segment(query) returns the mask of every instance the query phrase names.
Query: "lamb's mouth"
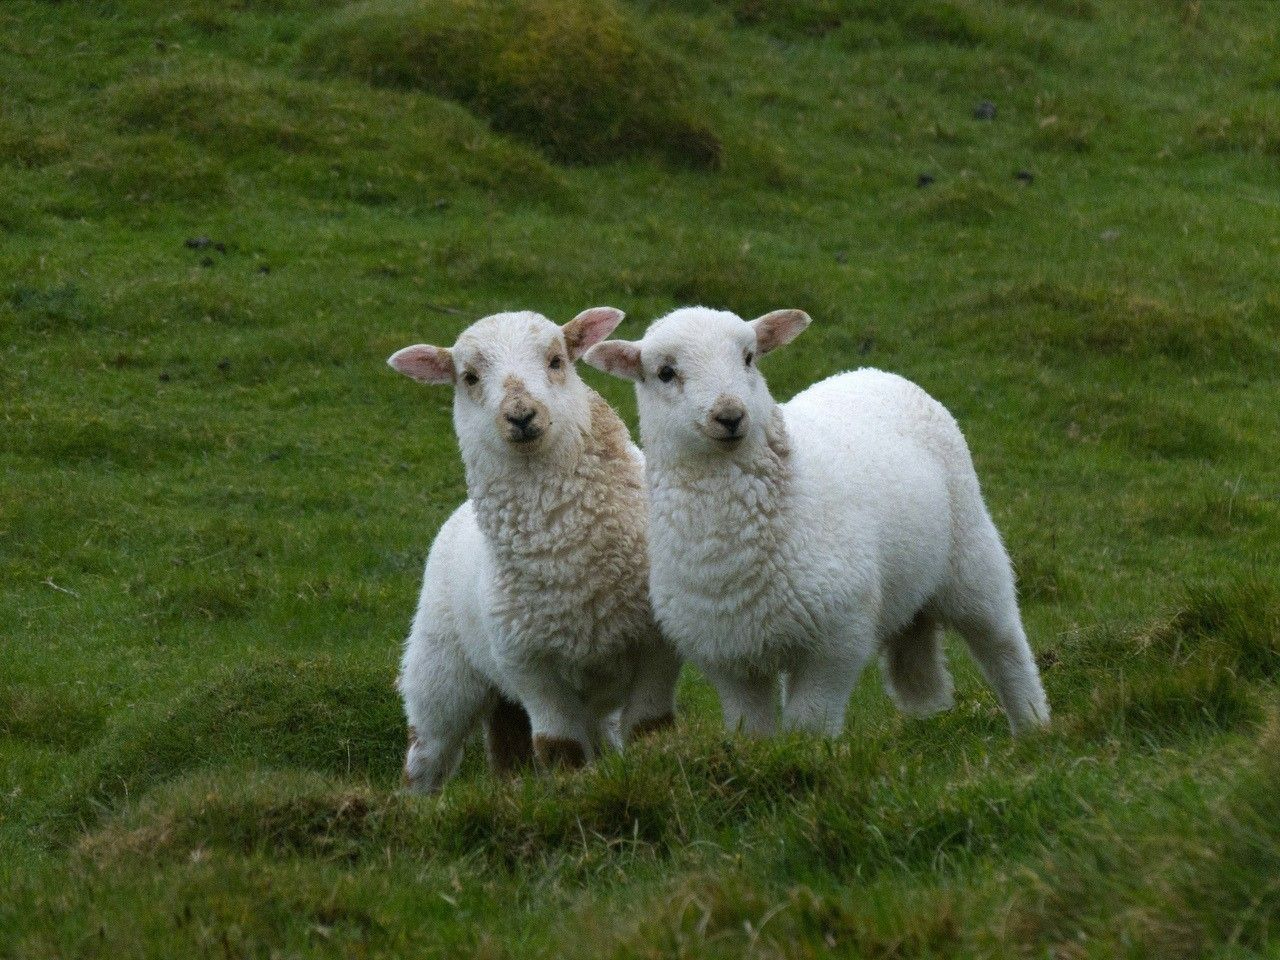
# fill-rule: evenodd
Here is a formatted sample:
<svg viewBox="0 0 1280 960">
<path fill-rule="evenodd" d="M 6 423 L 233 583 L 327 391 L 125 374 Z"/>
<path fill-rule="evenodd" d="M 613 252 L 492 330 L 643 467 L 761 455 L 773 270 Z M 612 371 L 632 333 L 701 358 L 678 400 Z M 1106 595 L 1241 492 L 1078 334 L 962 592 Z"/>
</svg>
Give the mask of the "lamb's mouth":
<svg viewBox="0 0 1280 960">
<path fill-rule="evenodd" d="M 733 434 L 724 434 L 714 433 L 710 431 L 703 425 L 697 424 L 695 428 L 708 439 L 719 445 L 727 449 L 734 447 L 748 435 L 744 432 L 737 432 Z"/>
<path fill-rule="evenodd" d="M 514 445 L 527 445 L 535 442 L 541 439 L 545 432 L 540 428 L 535 428 L 518 431 L 512 431 L 508 436 L 508 442 Z"/>
</svg>

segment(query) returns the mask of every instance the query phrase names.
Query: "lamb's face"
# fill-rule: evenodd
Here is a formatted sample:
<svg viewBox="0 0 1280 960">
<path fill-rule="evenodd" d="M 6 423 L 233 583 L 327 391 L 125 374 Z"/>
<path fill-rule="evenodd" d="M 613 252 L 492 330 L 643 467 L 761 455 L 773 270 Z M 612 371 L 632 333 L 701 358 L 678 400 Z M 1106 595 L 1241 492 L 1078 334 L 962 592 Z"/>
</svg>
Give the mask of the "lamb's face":
<svg viewBox="0 0 1280 960">
<path fill-rule="evenodd" d="M 574 360 L 615 328 L 623 315 L 610 307 L 585 311 L 562 328 L 533 312 L 503 313 L 484 318 L 463 332 L 451 350 L 421 345 L 400 350 L 388 361 L 394 368 L 421 382 L 455 384 L 454 421 L 462 446 L 497 456 L 532 456 L 559 449 L 563 440 L 574 437 L 590 423 L 589 394 L 574 368 Z"/>
<path fill-rule="evenodd" d="M 749 323 L 731 312 L 685 307 L 655 322 L 639 342 L 609 341 L 593 349 L 586 360 L 600 369 L 635 380 L 642 436 L 646 449 L 660 449 L 668 455 L 744 455 L 765 441 L 765 431 L 774 403 L 756 363 L 758 356 L 789 341 L 808 325 L 809 317 L 801 311 L 776 311 Z"/>
</svg>

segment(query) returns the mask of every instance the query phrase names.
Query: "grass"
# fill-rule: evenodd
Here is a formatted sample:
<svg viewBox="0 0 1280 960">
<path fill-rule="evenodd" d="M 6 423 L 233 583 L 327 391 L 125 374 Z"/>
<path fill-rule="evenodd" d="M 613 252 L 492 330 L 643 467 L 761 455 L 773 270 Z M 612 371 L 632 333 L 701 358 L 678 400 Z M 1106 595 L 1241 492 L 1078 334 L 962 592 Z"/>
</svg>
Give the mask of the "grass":
<svg viewBox="0 0 1280 960">
<path fill-rule="evenodd" d="M 556 957 L 1277 956 L 1280 493 L 1272 477 L 1280 420 L 1275 19 L 1269 4 L 1061 0 L 813 0 L 464 2 L 132 0 L 111 4 L 0 4 L 0 890 L 0 956 L 242 955 Z M 799 305 L 817 322 L 765 369 L 779 397 L 838 370 L 870 363 L 907 374 L 944 401 L 962 423 L 1019 573 L 1025 614 L 1056 716 L 1048 733 L 1012 743 L 991 694 L 956 647 L 957 709 L 926 721 L 896 715 L 871 674 L 853 697 L 847 735 L 836 742 L 727 740 L 717 728 L 715 698 L 694 670 L 682 678 L 680 727 L 582 773 L 495 782 L 475 748 L 442 798 L 422 802 L 396 793 L 404 730 L 391 682 L 430 536 L 466 493 L 444 395 L 390 376 L 382 359 L 407 342 L 449 342 L 471 318 L 519 306 L 563 320 L 596 302 L 627 309 L 627 337 L 665 310 L 694 301 L 750 314 Z M 628 390 L 586 374 L 634 422 Z"/>
</svg>

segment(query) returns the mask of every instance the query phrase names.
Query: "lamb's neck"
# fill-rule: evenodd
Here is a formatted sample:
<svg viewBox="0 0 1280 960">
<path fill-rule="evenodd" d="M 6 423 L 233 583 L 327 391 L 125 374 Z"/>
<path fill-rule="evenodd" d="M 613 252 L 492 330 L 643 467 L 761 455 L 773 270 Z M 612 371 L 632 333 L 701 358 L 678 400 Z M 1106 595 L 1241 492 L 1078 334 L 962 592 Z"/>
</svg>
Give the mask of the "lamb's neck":
<svg viewBox="0 0 1280 960">
<path fill-rule="evenodd" d="M 501 565 L 525 563 L 532 559 L 552 553 L 563 553 L 565 545 L 575 541 L 573 535 L 584 520 L 576 506 L 580 502 L 582 485 L 591 479 L 579 477 L 576 468 L 580 457 L 562 459 L 549 457 L 524 469 L 492 470 L 468 478 L 468 490 L 478 521 L 495 558 Z"/>
<path fill-rule="evenodd" d="M 547 576 L 547 569 L 531 562 L 555 556 L 557 568 L 566 571 L 595 563 L 600 553 L 620 548 L 614 540 L 598 535 L 603 522 L 611 532 L 620 524 L 636 526 L 643 550 L 644 507 L 641 468 L 631 459 L 626 428 L 604 401 L 592 394 L 589 425 L 570 441 L 527 464 L 507 463 L 483 469 L 468 469 L 468 489 L 479 524 L 498 566 L 520 579 Z"/>
<path fill-rule="evenodd" d="M 651 532 L 655 557 L 661 552 L 695 581 L 705 581 L 706 590 L 750 592 L 760 575 L 773 566 L 773 558 L 788 535 L 793 473 L 789 442 L 781 412 L 775 407 L 764 442 L 748 456 L 701 458 L 694 462 L 665 462 L 653 455 L 646 466 L 651 504 Z"/>
</svg>

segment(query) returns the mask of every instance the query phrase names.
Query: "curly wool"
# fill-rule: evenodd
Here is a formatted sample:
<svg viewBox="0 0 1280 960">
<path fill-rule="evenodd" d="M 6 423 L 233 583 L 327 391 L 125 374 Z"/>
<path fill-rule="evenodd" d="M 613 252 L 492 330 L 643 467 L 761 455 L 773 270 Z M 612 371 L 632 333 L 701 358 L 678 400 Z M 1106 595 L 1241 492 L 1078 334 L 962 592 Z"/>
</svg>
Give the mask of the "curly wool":
<svg viewBox="0 0 1280 960">
<path fill-rule="evenodd" d="M 639 640 L 649 641 L 656 632 L 647 595 L 648 567 L 643 461 L 631 444 L 624 424 L 598 394 L 589 390 L 591 421 L 576 450 L 562 451 L 554 469 L 517 474 L 505 471 L 482 472 L 469 486 L 476 522 L 490 551 L 492 567 L 490 611 L 503 646 L 501 659 L 528 659 L 553 653 L 584 670 L 623 657 Z"/>
</svg>

